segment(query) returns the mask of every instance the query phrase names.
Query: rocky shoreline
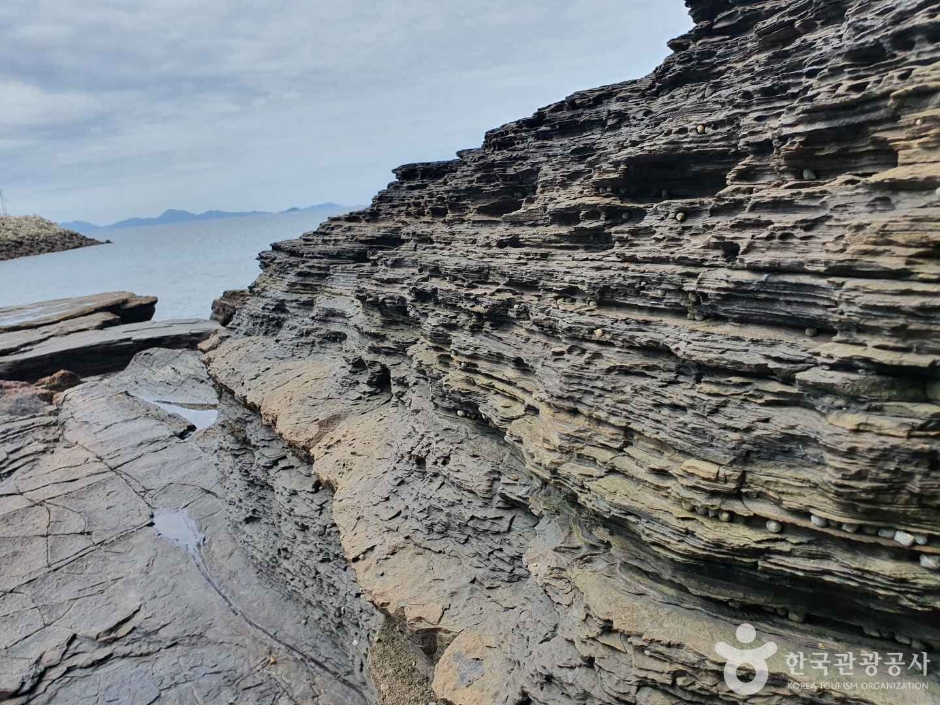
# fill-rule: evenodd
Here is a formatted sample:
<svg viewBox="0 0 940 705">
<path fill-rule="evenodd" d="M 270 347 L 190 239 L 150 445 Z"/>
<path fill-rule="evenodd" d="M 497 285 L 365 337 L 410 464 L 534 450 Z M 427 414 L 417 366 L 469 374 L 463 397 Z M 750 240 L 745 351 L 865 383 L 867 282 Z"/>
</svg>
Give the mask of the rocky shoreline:
<svg viewBox="0 0 940 705">
<path fill-rule="evenodd" d="M 940 211 L 940 16 L 934 3 L 900 0 L 814 2 L 687 0 L 696 27 L 670 44 L 675 53 L 648 78 L 582 92 L 487 134 L 484 145 L 447 162 L 405 165 L 372 205 L 261 254 L 262 273 L 248 291 L 227 292 L 213 307 L 214 322 L 148 323 L 152 300 L 124 293 L 0 314 L 0 402 L 0 557 L 0 696 L 19 702 L 121 701 L 511 705 L 725 703 L 729 702 L 912 705 L 940 702 L 940 681 L 933 667 L 940 644 L 940 270 L 936 257 Z M 747 650 L 769 642 L 766 683 L 757 695 L 732 689 L 721 644 Z M 43 379 L 60 366 L 84 377 Z M 879 655 L 874 672 L 858 664 L 865 653 Z"/>
<path fill-rule="evenodd" d="M 0 216 L 0 261 L 7 260 L 104 244 L 106 243 L 60 227 L 56 224 L 37 216 Z"/>
<path fill-rule="evenodd" d="M 0 700 L 16 703 L 79 703 L 92 696 L 126 703 L 173 702 L 323 703 L 357 705 L 378 702 L 377 687 L 389 703 L 436 703 L 406 636 L 382 625 L 381 613 L 362 596 L 341 546 L 331 509 L 333 493 L 319 481 L 309 465 L 255 415 L 212 384 L 196 347 L 217 347 L 221 328 L 211 321 L 152 321 L 156 298 L 117 292 L 0 310 L 0 562 Z M 39 375 L 60 365 L 70 366 L 46 378 Z"/>
</svg>

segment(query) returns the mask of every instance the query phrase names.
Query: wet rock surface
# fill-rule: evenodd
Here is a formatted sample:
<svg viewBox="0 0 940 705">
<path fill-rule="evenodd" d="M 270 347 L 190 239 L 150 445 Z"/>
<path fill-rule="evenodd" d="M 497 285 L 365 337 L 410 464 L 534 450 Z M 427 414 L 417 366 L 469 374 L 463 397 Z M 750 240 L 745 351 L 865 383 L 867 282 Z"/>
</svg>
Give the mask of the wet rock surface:
<svg viewBox="0 0 940 705">
<path fill-rule="evenodd" d="M 269 533 L 257 547 L 248 539 L 241 546 L 230 528 L 218 458 L 223 457 L 249 475 L 254 461 L 276 476 L 283 502 L 298 504 L 307 498 L 309 475 L 278 438 L 258 427 L 257 446 L 232 435 L 241 420 L 233 417 L 203 430 L 146 399 L 161 398 L 217 406 L 219 401 L 196 352 L 157 349 L 141 355 L 120 375 L 86 382 L 58 396 L 57 403 L 25 415 L 0 415 L 0 636 L 0 699 L 15 703 L 153 702 L 200 703 L 362 703 L 374 701 L 358 649 L 349 642 L 373 626 L 374 609 L 348 587 L 355 584 L 336 543 L 337 565 L 320 564 L 321 579 L 312 591 L 301 585 L 290 591 L 255 565 L 251 551 L 280 546 Z M 304 518 L 319 543 L 330 543 L 318 531 L 328 531 L 329 502 L 323 499 L 283 520 L 281 530 Z M 350 629 L 332 600 L 339 595 L 348 611 L 363 614 L 363 626 Z M 290 541 L 291 548 L 302 554 L 302 541 Z M 308 619 L 313 599 L 318 619 Z M 272 510 L 255 498 L 256 509 Z"/>
<path fill-rule="evenodd" d="M 87 237 L 76 232 L 59 227 L 57 224 L 37 216 L 0 216 L 0 261 L 103 244 L 103 242 Z"/>
<path fill-rule="evenodd" d="M 406 165 L 370 206 L 261 254 L 262 273 L 227 325 L 232 336 L 205 346 L 213 380 L 311 463 L 317 479 L 333 490 L 331 510 L 343 551 L 367 600 L 398 623 L 426 659 L 434 694 L 449 703 L 711 703 L 743 700 L 724 683 L 716 642 L 736 643 L 736 626 L 746 621 L 779 646 L 759 702 L 937 703 L 940 684 L 927 675 L 928 691 L 862 691 L 860 670 L 815 692 L 796 691 L 783 655 L 792 651 L 935 653 L 940 637 L 938 383 L 940 329 L 937 248 L 940 213 L 940 11 L 936 3 L 905 0 L 810 2 L 689 0 L 696 28 L 671 44 L 676 53 L 646 79 L 582 92 L 487 134 L 484 145 L 448 162 Z M 312 558 L 296 555 L 283 569 L 296 576 Z M 264 520 L 283 523 L 291 511 L 285 504 Z"/>
</svg>

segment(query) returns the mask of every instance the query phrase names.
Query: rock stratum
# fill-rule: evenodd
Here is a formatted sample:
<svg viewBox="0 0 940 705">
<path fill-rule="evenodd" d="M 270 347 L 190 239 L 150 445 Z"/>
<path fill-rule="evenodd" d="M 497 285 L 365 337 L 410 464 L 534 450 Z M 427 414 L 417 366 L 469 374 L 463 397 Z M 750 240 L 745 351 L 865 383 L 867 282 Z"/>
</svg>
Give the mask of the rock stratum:
<svg viewBox="0 0 940 705">
<path fill-rule="evenodd" d="M 88 349 L 85 315 L 45 316 L 12 355 L 35 355 L 0 392 L 0 550 L 0 696 L 16 702 L 347 703 L 488 705 L 794 703 L 913 705 L 940 701 L 940 424 L 940 4 L 934 0 L 689 0 L 695 29 L 670 43 L 674 53 L 648 78 L 579 93 L 487 134 L 483 146 L 448 162 L 405 165 L 372 205 L 261 254 L 262 273 L 247 292 L 227 292 L 213 313 L 227 328 L 202 343 L 204 370 L 192 350 L 168 350 L 158 334 L 132 349 L 104 342 L 81 384 L 65 373 L 50 376 L 47 354 Z M 777 647 L 764 688 L 752 696 L 730 690 L 718 643 L 749 649 L 743 622 Z M 899 670 L 834 669 L 843 654 L 903 661 Z M 828 655 L 828 675 L 789 663 L 789 654 Z M 924 652 L 930 664 L 925 675 L 908 664 Z"/>
<path fill-rule="evenodd" d="M 52 222 L 37 216 L 0 216 L 0 261 L 103 244 L 103 242 L 85 236 L 77 232 L 63 228 Z"/>
<path fill-rule="evenodd" d="M 64 369 L 83 375 L 94 375 L 119 371 L 127 365 L 136 353 L 153 347 L 174 348 L 194 348 L 217 330 L 218 326 L 209 320 L 187 319 L 155 322 L 150 320 L 155 312 L 157 297 L 140 296 L 127 292 L 112 292 L 103 294 L 49 301 L 12 307 L 0 308 L 0 379 L 34 381 Z"/>
<path fill-rule="evenodd" d="M 726 686 L 715 642 L 735 644 L 735 626 L 746 621 L 778 645 L 768 684 L 753 702 L 940 702 L 933 674 L 927 691 L 862 691 L 863 674 L 801 692 L 784 661 L 786 653 L 821 649 L 834 653 L 933 651 L 940 643 L 940 383 L 940 265 L 940 4 L 920 1 L 688 1 L 696 27 L 670 44 L 675 53 L 646 79 L 584 91 L 487 134 L 483 145 L 446 162 L 405 165 L 370 207 L 261 254 L 262 273 L 228 324 L 232 335 L 207 356 L 212 378 L 311 462 L 318 480 L 330 488 L 340 542 L 366 598 L 422 646 L 436 696 L 449 703 L 697 703 L 745 700 Z M 291 544 L 294 534 L 272 524 L 269 531 Z"/>
</svg>

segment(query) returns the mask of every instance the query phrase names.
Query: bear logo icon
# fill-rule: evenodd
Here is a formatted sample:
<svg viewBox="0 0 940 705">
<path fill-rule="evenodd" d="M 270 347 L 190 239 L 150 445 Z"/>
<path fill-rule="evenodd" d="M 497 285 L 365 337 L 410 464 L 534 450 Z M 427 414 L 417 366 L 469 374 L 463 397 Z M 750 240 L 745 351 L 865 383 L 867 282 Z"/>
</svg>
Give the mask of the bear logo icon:
<svg viewBox="0 0 940 705">
<path fill-rule="evenodd" d="M 718 642 L 715 646 L 715 652 L 725 660 L 724 677 L 726 683 L 732 691 L 740 695 L 747 696 L 756 694 L 766 685 L 769 674 L 767 660 L 777 652 L 777 645 L 773 642 L 767 642 L 762 646 L 751 649 L 740 649 L 723 642 Z M 736 628 L 736 637 L 739 642 L 746 645 L 753 643 L 758 633 L 751 624 L 745 623 Z M 741 666 L 751 666 L 756 674 L 753 680 L 745 682 L 740 679 L 737 672 Z"/>
</svg>

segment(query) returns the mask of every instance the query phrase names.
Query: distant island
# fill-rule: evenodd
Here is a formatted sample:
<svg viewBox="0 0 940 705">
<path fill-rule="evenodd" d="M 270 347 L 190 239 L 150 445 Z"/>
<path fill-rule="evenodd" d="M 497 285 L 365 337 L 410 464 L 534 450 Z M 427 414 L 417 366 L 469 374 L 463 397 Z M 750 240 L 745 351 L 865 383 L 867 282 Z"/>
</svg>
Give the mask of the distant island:
<svg viewBox="0 0 940 705">
<path fill-rule="evenodd" d="M 189 222 L 274 214 L 274 212 L 262 211 L 234 212 L 211 210 L 196 214 L 185 210 L 167 209 L 160 216 L 145 218 L 130 218 L 109 225 L 101 226 L 85 221 L 72 221 L 59 223 L 62 228 L 74 231 L 86 235 L 106 230 L 171 224 Z M 317 212 L 325 217 L 342 214 L 359 208 L 359 206 L 348 206 L 332 203 L 320 203 L 305 208 L 293 207 L 279 213 Z"/>
</svg>

